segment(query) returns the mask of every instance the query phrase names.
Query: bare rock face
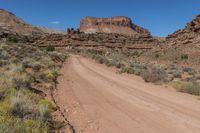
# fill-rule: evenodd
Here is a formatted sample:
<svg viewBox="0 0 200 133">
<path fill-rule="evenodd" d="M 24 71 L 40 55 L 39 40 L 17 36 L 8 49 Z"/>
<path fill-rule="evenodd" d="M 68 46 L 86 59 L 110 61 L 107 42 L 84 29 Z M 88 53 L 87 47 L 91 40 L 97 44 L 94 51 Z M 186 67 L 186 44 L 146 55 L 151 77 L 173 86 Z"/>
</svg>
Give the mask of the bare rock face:
<svg viewBox="0 0 200 133">
<path fill-rule="evenodd" d="M 145 35 L 150 35 L 150 32 L 147 30 L 132 23 L 131 19 L 127 17 L 121 17 L 103 18 L 87 17 L 82 20 L 81 21 L 80 26 L 80 30 L 81 32 L 90 33 L 115 33 L 129 35 L 136 35 L 140 34 Z"/>
</svg>

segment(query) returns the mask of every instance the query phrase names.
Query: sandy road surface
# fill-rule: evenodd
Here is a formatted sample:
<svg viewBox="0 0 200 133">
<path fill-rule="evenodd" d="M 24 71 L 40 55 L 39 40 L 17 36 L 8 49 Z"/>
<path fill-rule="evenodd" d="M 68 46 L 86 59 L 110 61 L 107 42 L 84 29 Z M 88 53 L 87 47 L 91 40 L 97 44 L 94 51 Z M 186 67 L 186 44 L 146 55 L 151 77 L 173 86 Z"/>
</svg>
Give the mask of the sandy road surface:
<svg viewBox="0 0 200 133">
<path fill-rule="evenodd" d="M 127 75 L 125 74 L 121 75 L 116 73 L 110 68 L 108 68 L 103 65 L 98 64 L 91 60 L 78 56 L 72 56 L 70 58 L 61 71 L 63 75 L 59 80 L 58 89 L 54 97 L 64 113 L 74 127 L 77 133 L 151 133 L 200 133 L 200 101 L 197 97 L 182 93 L 177 92 L 173 89 L 145 83 L 141 78 L 133 75 Z"/>
</svg>

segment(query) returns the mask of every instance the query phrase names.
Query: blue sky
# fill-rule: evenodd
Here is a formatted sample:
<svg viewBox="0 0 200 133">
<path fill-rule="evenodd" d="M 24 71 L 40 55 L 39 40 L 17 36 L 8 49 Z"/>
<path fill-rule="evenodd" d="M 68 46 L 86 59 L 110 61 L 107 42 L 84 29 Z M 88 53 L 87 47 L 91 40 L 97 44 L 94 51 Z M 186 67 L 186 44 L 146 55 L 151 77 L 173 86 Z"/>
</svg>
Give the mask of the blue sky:
<svg viewBox="0 0 200 133">
<path fill-rule="evenodd" d="M 29 23 L 39 26 L 44 26 L 57 29 L 65 30 L 69 27 L 79 28 L 80 19 L 86 16 L 103 17 L 120 16 L 127 16 L 131 18 L 133 22 L 137 24 L 150 30 L 153 35 L 158 36 L 166 36 L 171 33 L 181 28 L 185 27 L 186 23 L 190 21 L 198 14 L 200 14 L 200 0 L 0 0 L 0 8 L 8 10 L 12 12 Z"/>
</svg>

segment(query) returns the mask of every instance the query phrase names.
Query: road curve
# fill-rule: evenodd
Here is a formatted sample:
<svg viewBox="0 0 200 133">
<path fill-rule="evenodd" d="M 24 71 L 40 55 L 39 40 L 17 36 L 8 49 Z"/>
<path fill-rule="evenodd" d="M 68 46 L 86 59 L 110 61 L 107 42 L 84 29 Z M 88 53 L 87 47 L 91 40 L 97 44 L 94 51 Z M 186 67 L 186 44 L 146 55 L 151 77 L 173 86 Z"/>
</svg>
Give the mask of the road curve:
<svg viewBox="0 0 200 133">
<path fill-rule="evenodd" d="M 200 133 L 200 101 L 197 97 L 182 93 L 177 92 L 172 88 L 154 85 L 150 83 L 146 83 L 139 77 L 132 75 L 122 74 L 118 74 L 112 69 L 100 64 L 95 63 L 94 61 L 83 57 L 72 55 L 68 61 L 65 64 L 61 71 L 62 75 L 59 79 L 58 88 L 54 96 L 58 105 L 74 127 L 77 133 Z"/>
</svg>

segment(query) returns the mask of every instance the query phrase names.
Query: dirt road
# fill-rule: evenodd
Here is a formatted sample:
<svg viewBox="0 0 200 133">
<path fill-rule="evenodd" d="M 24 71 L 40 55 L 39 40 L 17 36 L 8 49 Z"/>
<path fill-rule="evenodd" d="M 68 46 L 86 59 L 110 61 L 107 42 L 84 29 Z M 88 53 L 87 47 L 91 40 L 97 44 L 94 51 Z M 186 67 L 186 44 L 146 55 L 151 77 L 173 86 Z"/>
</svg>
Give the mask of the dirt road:
<svg viewBox="0 0 200 133">
<path fill-rule="evenodd" d="M 62 70 L 62 75 L 59 80 L 58 89 L 55 96 L 56 101 L 70 122 L 74 127 L 77 133 L 151 133 L 200 133 L 200 101 L 197 97 L 182 93 L 177 92 L 172 88 L 168 88 L 144 82 L 141 78 L 133 75 L 118 74 L 112 69 L 100 64 L 96 63 L 92 60 L 77 56 L 72 56 L 65 65 Z"/>
</svg>

